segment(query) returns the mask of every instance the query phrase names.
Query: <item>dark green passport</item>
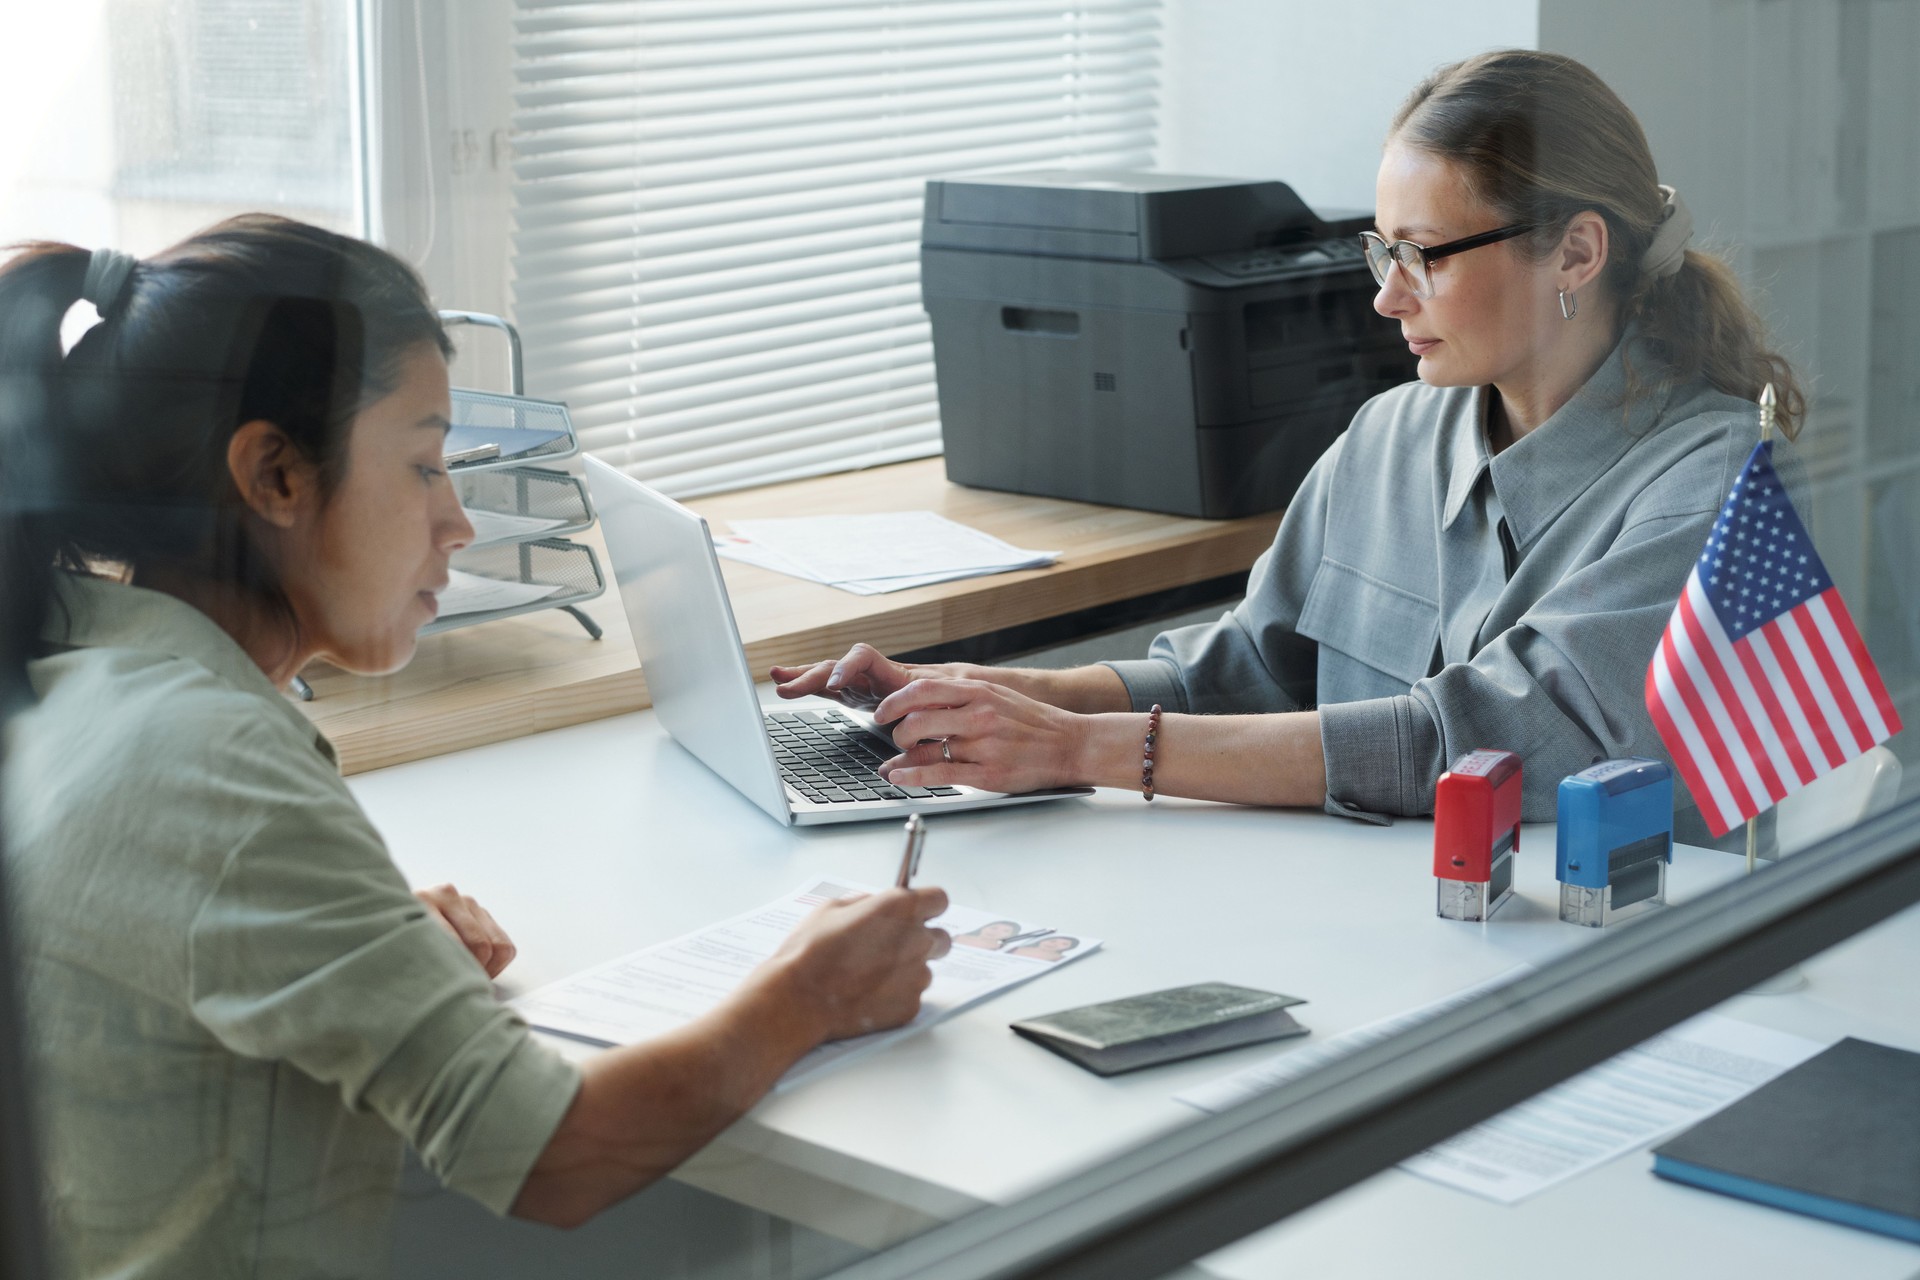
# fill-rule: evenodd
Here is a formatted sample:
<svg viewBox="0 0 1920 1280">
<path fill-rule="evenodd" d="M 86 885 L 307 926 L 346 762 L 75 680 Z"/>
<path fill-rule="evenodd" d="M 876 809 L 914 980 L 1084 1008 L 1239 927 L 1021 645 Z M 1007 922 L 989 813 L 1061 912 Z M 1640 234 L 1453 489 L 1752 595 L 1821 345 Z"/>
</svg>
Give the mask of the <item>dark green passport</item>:
<svg viewBox="0 0 1920 1280">
<path fill-rule="evenodd" d="M 1013 1031 L 1098 1074 L 1106 1076 L 1255 1043 L 1308 1033 L 1287 1011 L 1304 999 L 1225 983 L 1205 983 L 1163 990 L 1063 1011 L 1010 1024 Z"/>
</svg>

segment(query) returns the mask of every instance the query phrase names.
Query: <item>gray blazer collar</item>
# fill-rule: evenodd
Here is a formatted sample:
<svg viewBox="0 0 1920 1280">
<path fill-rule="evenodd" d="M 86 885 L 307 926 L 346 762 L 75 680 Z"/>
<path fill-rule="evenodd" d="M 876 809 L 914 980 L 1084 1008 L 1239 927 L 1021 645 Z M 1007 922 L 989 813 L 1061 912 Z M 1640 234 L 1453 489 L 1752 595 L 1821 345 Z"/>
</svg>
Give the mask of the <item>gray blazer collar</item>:
<svg viewBox="0 0 1920 1280">
<path fill-rule="evenodd" d="M 1606 473 L 1657 421 L 1666 396 L 1644 392 L 1629 406 L 1627 402 L 1626 350 L 1633 336 L 1629 333 L 1574 396 L 1546 421 L 1500 453 L 1491 456 L 1486 440 L 1486 422 L 1493 389 L 1484 386 L 1473 389 L 1473 411 L 1464 417 L 1448 452 L 1449 473 L 1443 523 L 1450 528 L 1473 492 L 1482 470 L 1487 470 L 1517 546 L 1524 548 L 1577 498 Z"/>
</svg>

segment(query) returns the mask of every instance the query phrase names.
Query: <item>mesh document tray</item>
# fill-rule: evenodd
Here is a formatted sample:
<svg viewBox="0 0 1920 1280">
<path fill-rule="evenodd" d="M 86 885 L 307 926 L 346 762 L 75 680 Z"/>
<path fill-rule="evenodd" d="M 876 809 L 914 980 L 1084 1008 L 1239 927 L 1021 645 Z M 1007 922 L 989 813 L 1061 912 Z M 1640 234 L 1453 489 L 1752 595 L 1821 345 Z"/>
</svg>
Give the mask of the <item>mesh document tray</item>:
<svg viewBox="0 0 1920 1280">
<path fill-rule="evenodd" d="M 578 451 L 579 445 L 569 411 L 563 403 L 464 388 L 451 389 L 452 428 L 448 439 L 450 450 L 460 438 L 474 432 L 502 444 L 500 456 L 449 464 L 449 472 L 460 476 L 498 468 L 550 462 L 570 457 Z M 528 448 L 519 448 L 511 433 L 517 431 L 561 434 Z"/>
<path fill-rule="evenodd" d="M 507 467 L 456 476 L 457 492 L 477 530 L 473 549 L 532 538 L 549 539 L 585 530 L 595 518 L 588 493 L 582 481 L 566 473 L 529 467 Z M 560 522 L 535 532 L 517 531 L 504 521 L 491 528 L 485 518 L 490 516 Z"/>
<path fill-rule="evenodd" d="M 453 556 L 452 568 L 506 582 L 535 583 L 559 587 L 555 594 L 509 608 L 439 617 L 422 628 L 420 634 L 425 635 L 518 615 L 573 605 L 602 595 L 606 582 L 592 549 L 560 538 L 548 539 L 469 548 Z"/>
</svg>

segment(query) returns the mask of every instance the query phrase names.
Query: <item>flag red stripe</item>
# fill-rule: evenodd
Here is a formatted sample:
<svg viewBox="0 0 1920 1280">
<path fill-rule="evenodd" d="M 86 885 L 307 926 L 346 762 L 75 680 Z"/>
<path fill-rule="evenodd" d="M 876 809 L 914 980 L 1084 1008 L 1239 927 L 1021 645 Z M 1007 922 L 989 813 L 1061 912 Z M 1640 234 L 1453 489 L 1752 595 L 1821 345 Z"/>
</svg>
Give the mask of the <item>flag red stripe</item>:
<svg viewBox="0 0 1920 1280">
<path fill-rule="evenodd" d="M 1811 738 L 1812 728 L 1804 729 L 1792 715 L 1799 710 L 1799 703 L 1789 707 L 1780 690 L 1780 677 L 1775 677 L 1755 643 L 1756 636 L 1750 631 L 1733 644 L 1753 686 L 1760 691 L 1766 710 L 1788 749 L 1801 765 L 1801 775 L 1810 782 L 1840 763 L 1828 757 Z M 1772 654 L 1776 660 L 1773 665 L 1778 667 L 1778 654 Z"/>
<path fill-rule="evenodd" d="M 1825 771 L 1825 761 L 1817 764 L 1810 759 L 1803 745 L 1802 738 L 1782 704 L 1769 674 L 1749 641 L 1744 638 L 1731 645 L 1746 671 L 1761 704 L 1801 778 L 1810 782 Z"/>
<path fill-rule="evenodd" d="M 1758 773 L 1769 801 L 1777 801 L 1785 796 L 1788 790 L 1774 768 L 1766 744 L 1749 719 L 1745 701 L 1737 693 L 1694 610 L 1690 593 L 1682 591 L 1674 618 L 1686 629 L 1689 645 L 1713 686 L 1745 748 L 1746 753 Z"/>
<path fill-rule="evenodd" d="M 1802 637 L 1817 666 L 1829 695 L 1838 708 L 1847 728 L 1855 739 L 1853 749 L 1844 753 L 1850 758 L 1871 748 L 1874 744 L 1874 736 L 1860 712 L 1824 636 L 1803 605 L 1788 614 Z"/>
<path fill-rule="evenodd" d="M 1809 686 L 1788 642 L 1782 634 L 1777 619 L 1766 624 L 1758 630 L 1766 636 L 1775 653 L 1777 664 L 1790 687 L 1793 696 L 1808 724 L 1816 742 L 1825 756 L 1828 768 L 1836 767 L 1850 757 L 1833 736 L 1825 713 Z"/>
<path fill-rule="evenodd" d="M 1694 686 L 1690 674 L 1681 663 L 1675 648 L 1674 630 L 1670 624 L 1662 639 L 1662 647 L 1674 686 L 1705 743 L 1718 773 L 1726 783 L 1738 815 L 1743 819 L 1758 811 L 1761 805 L 1755 803 L 1739 774 L 1724 740 L 1714 727 Z"/>
<path fill-rule="evenodd" d="M 1903 726 L 1889 693 L 1860 633 L 1837 588 L 1829 587 L 1822 596 L 1865 684 L 1891 735 L 1900 732 Z"/>
<path fill-rule="evenodd" d="M 1645 681 L 1645 703 L 1657 732 L 1673 759 L 1676 768 L 1713 836 L 1717 837 L 1726 834 L 1734 824 L 1723 821 L 1719 806 L 1699 771 L 1680 731 L 1674 722 L 1658 689 L 1654 673 L 1657 657 L 1649 664 Z"/>
</svg>

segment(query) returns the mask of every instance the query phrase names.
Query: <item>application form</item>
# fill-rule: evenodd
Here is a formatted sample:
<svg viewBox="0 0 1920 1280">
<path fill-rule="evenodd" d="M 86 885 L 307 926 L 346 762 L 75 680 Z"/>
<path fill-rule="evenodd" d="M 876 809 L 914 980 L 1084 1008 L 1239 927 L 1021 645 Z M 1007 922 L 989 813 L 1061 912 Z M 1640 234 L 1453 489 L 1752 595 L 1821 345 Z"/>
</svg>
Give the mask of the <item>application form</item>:
<svg viewBox="0 0 1920 1280">
<path fill-rule="evenodd" d="M 519 997 L 510 1003 L 533 1028 L 600 1045 L 634 1044 L 683 1024 L 720 1004 L 756 966 L 772 955 L 806 915 L 824 902 L 876 889 L 847 882 L 818 880 L 805 883 L 773 902 L 677 939 L 641 950 Z M 850 1059 L 890 1045 L 999 992 L 1042 975 L 1097 949 L 1101 940 L 968 907 L 954 906 L 932 923 L 955 935 L 951 954 L 930 963 L 933 979 L 916 1018 L 901 1027 L 825 1044 L 802 1058 L 774 1087 L 777 1092 Z"/>
</svg>

